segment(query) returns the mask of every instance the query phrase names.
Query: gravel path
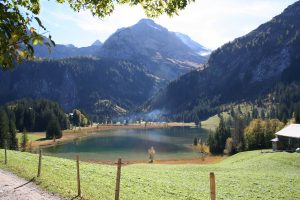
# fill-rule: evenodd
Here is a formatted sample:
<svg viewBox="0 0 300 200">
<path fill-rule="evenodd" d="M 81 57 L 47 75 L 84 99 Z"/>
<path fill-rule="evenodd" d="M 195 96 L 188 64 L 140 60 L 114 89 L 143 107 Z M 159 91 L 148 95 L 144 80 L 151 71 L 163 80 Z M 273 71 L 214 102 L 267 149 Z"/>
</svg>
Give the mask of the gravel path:
<svg viewBox="0 0 300 200">
<path fill-rule="evenodd" d="M 61 198 L 57 196 L 50 194 L 47 192 L 40 189 L 35 183 L 26 181 L 27 180 L 22 179 L 11 173 L 0 169 L 0 199 L 3 200 L 60 200 Z"/>
</svg>

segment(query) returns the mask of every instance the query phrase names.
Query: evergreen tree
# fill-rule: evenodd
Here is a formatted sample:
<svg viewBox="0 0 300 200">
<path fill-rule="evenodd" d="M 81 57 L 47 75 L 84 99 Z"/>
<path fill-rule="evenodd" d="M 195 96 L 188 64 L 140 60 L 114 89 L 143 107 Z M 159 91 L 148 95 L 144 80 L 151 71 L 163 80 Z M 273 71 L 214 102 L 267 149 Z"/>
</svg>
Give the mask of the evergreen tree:
<svg viewBox="0 0 300 200">
<path fill-rule="evenodd" d="M 49 122 L 47 127 L 46 136 L 47 139 L 53 139 L 54 137 L 56 138 L 60 138 L 62 137 L 62 133 L 60 125 L 57 119 L 53 115 L 53 117 Z"/>
<path fill-rule="evenodd" d="M 28 130 L 24 129 L 22 134 L 21 145 L 21 151 L 26 151 L 28 140 L 27 131 Z"/>
<path fill-rule="evenodd" d="M 10 149 L 14 150 L 18 150 L 18 140 L 16 136 L 16 128 L 15 123 L 11 118 L 9 121 L 9 125 L 10 141 Z"/>
<path fill-rule="evenodd" d="M 254 119 L 258 118 L 258 111 L 256 107 L 253 107 L 252 110 L 252 118 Z"/>
<path fill-rule="evenodd" d="M 80 111 L 75 109 L 73 112 L 73 124 L 76 126 L 80 126 L 81 122 L 81 112 Z"/>
<path fill-rule="evenodd" d="M 3 148 L 4 148 L 5 144 L 9 146 L 9 122 L 8 117 L 6 112 L 2 109 L 0 112 L 0 147 Z"/>
<path fill-rule="evenodd" d="M 263 109 L 262 109 L 260 113 L 260 117 L 263 119 L 265 119 L 265 113 Z"/>
<path fill-rule="evenodd" d="M 227 138 L 231 137 L 230 136 L 230 129 L 228 129 L 226 128 L 224 120 L 222 116 L 220 114 L 220 120 L 218 128 L 216 129 L 215 133 L 209 133 L 208 143 L 209 145 L 210 152 L 213 154 L 222 154 L 225 148 Z"/>
<path fill-rule="evenodd" d="M 244 120 L 240 117 L 236 117 L 234 120 L 234 127 L 231 138 L 232 136 L 233 148 L 238 152 L 243 150 L 244 148 L 244 131 L 245 125 Z"/>
</svg>

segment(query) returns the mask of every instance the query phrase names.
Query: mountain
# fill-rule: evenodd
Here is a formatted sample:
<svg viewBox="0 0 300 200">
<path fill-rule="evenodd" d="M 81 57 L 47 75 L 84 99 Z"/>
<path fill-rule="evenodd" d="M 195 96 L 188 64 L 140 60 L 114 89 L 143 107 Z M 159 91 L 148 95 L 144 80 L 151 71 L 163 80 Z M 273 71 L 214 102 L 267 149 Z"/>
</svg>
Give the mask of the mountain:
<svg viewBox="0 0 300 200">
<path fill-rule="evenodd" d="M 99 40 L 96 40 L 91 46 L 96 46 L 100 47 L 104 44 Z"/>
<path fill-rule="evenodd" d="M 95 56 L 97 51 L 101 48 L 102 44 L 99 40 L 96 40 L 91 46 L 78 48 L 71 44 L 67 45 L 57 44 L 56 46 L 51 48 L 51 53 L 46 46 L 42 45 L 38 45 L 34 47 L 36 57 L 44 58 L 57 59 L 75 57 L 91 57 Z"/>
<path fill-rule="evenodd" d="M 168 80 L 173 80 L 179 77 L 179 76 L 192 70 L 200 67 L 207 61 L 206 57 L 201 56 L 195 51 L 183 42 L 176 34 L 157 24 L 153 20 L 147 19 L 142 19 L 136 24 L 130 27 L 119 29 L 106 40 L 97 55 L 101 57 L 113 58 L 125 60 L 129 60 L 132 62 L 144 65 L 151 73 L 161 78 Z"/>
<path fill-rule="evenodd" d="M 164 83 L 158 78 L 152 75 L 142 66 L 135 65 L 127 61 L 123 61 L 115 59 L 77 58 L 72 58 L 68 59 L 54 60 L 32 62 L 28 62 L 16 67 L 12 72 L 0 72 L 0 104 L 27 97 L 34 98 L 46 98 L 56 101 L 68 111 L 75 108 L 79 108 L 92 115 L 110 116 L 123 114 L 137 105 L 140 105 L 156 92 Z"/>
<path fill-rule="evenodd" d="M 278 85 L 283 84 L 287 85 L 291 84 L 296 85 L 288 94 L 294 102 L 300 101 L 300 96 L 295 97 L 295 91 L 300 89 L 300 19 L 300 0 L 284 10 L 281 14 L 275 17 L 270 21 L 260 26 L 256 29 L 246 35 L 226 44 L 212 52 L 208 61 L 203 70 L 195 70 L 187 74 L 172 82 L 163 90 L 146 104 L 143 109 L 147 111 L 152 110 L 160 110 L 170 117 L 181 118 L 183 114 L 187 114 L 191 120 L 191 115 L 197 115 L 198 118 L 205 118 L 217 112 L 221 105 L 227 104 L 232 102 L 249 101 L 254 101 L 261 97 L 273 92 Z M 292 102 L 285 102 L 288 105 Z"/>
<path fill-rule="evenodd" d="M 49 55 L 47 47 L 39 45 L 35 47 L 35 53 L 37 57 L 44 58 L 57 59 L 75 57 L 92 57 L 114 59 L 123 60 L 127 60 L 138 65 L 144 65 L 150 73 L 168 81 L 174 80 L 180 76 L 194 69 L 202 67 L 207 60 L 207 56 L 211 51 L 194 41 L 186 35 L 179 33 L 170 32 L 165 28 L 157 24 L 153 20 L 147 19 L 142 19 L 136 24 L 130 27 L 119 29 L 106 40 L 103 45 L 98 39 L 91 46 L 78 48 L 73 45 L 63 45 L 59 44 L 55 46 Z"/>
<path fill-rule="evenodd" d="M 210 55 L 211 51 L 211 50 L 205 47 L 193 40 L 187 35 L 177 32 L 175 32 L 176 36 L 185 44 L 200 55 L 202 56 L 206 56 Z"/>
</svg>

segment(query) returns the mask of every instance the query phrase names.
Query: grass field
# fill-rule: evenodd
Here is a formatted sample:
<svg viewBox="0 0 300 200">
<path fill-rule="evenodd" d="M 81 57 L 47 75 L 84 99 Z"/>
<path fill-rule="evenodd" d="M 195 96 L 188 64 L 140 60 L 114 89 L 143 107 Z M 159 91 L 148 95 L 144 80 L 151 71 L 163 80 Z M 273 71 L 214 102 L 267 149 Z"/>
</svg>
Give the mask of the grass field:
<svg viewBox="0 0 300 200">
<path fill-rule="evenodd" d="M 253 151 L 238 154 L 228 158 L 218 164 L 198 165 L 187 164 L 181 165 L 137 164 L 122 167 L 120 199 L 125 199 L 193 199 L 209 199 L 209 172 L 214 172 L 216 177 L 216 185 L 217 199 L 275 199 L 294 200 L 300 198 L 300 153 L 260 153 L 260 151 Z M 42 176 L 36 179 L 37 184 L 51 192 L 54 192 L 66 197 L 76 197 L 76 174 L 75 161 L 45 156 L 43 159 Z M 86 163 L 81 163 L 81 177 L 82 191 L 84 199 L 113 199 L 115 186 L 116 166 L 102 165 Z M 8 151 L 8 166 L 3 165 L 4 150 L 0 150 L 0 168 L 11 171 L 29 180 L 36 176 L 37 170 L 37 162 L 38 156 L 34 154 Z"/>
<path fill-rule="evenodd" d="M 34 141 L 45 138 L 45 134 L 43 134 L 39 132 L 40 133 L 27 133 L 28 142 Z M 21 143 L 22 139 L 22 133 L 17 133 L 16 137 L 17 137 L 19 143 Z"/>
<path fill-rule="evenodd" d="M 201 121 L 201 127 L 205 129 L 213 131 L 218 127 L 220 121 L 220 117 L 219 119 L 218 115 L 213 115 L 215 116 L 212 116 L 206 120 L 205 121 Z M 229 114 L 226 112 L 222 112 L 221 114 L 225 120 L 229 117 Z"/>
</svg>

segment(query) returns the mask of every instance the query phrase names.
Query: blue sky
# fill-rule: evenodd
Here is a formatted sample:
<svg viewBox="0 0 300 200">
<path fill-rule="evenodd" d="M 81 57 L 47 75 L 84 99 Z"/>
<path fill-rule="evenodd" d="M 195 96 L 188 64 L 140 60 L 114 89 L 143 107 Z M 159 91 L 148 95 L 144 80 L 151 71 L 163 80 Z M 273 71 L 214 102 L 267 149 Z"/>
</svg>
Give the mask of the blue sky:
<svg viewBox="0 0 300 200">
<path fill-rule="evenodd" d="M 279 14 L 289 5 L 297 1 L 295 0 L 203 0 L 196 0 L 196 2 L 187 6 L 185 10 L 181 11 L 179 15 L 171 18 L 165 15 L 154 19 L 155 22 L 167 28 L 172 31 L 182 32 L 188 35 L 193 39 L 208 48 L 215 49 L 219 47 L 223 44 L 247 33 Z M 40 18 L 49 31 L 56 43 L 63 44 L 73 44 L 79 47 L 88 46 L 98 39 L 103 42 L 113 33 L 119 28 L 131 26 L 142 18 L 147 18 L 140 6 L 130 7 L 126 5 L 116 6 L 114 13 L 110 16 L 100 19 L 91 15 L 89 11 L 85 11 L 75 12 L 69 8 L 67 4 L 59 4 L 52 0 L 41 0 L 41 7 Z"/>
</svg>

